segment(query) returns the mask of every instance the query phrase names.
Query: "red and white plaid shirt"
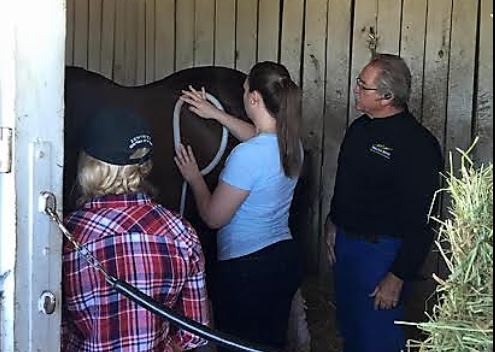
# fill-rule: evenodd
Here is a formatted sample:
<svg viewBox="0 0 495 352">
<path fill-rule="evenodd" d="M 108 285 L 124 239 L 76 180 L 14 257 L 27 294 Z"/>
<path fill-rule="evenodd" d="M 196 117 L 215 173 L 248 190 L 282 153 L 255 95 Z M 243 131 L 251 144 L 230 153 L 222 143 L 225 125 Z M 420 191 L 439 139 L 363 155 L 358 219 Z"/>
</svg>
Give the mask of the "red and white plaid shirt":
<svg viewBox="0 0 495 352">
<path fill-rule="evenodd" d="M 206 325 L 209 323 L 205 275 L 205 263 L 199 240 L 193 228 L 177 216 L 154 202 L 145 194 L 136 194 L 100 197 L 87 202 L 81 209 L 69 215 L 66 220 L 66 226 L 79 243 L 83 244 L 101 263 L 110 274 L 133 285 L 149 296 L 187 317 Z M 64 246 L 63 271 L 64 305 L 62 351 L 152 351 L 171 352 L 174 345 L 181 350 L 188 350 L 203 345 L 205 341 L 189 333 L 174 328 L 166 321 L 140 307 L 134 302 L 119 294 L 107 284 L 102 274 L 90 266 L 68 241 Z"/>
</svg>

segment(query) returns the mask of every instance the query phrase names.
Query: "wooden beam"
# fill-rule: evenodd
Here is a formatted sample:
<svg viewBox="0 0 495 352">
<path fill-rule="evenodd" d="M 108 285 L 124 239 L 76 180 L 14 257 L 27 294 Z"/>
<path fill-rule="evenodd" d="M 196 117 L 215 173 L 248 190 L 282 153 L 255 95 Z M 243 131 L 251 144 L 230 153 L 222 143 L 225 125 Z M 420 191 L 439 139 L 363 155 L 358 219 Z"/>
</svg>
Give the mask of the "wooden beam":
<svg viewBox="0 0 495 352">
<path fill-rule="evenodd" d="M 125 55 L 126 27 L 126 12 L 127 4 L 128 0 L 115 0 L 119 2 L 117 2 L 115 8 L 115 27 L 114 48 L 113 79 L 116 82 L 120 84 L 126 84 L 125 73 Z"/>
<path fill-rule="evenodd" d="M 146 83 L 146 19 L 147 21 L 146 12 L 146 0 L 135 0 L 137 8 L 136 14 L 137 18 L 136 23 L 136 62 L 136 85 L 142 85 Z"/>
<path fill-rule="evenodd" d="M 428 2 L 427 26 L 426 41 L 423 97 L 423 124 L 436 136 L 439 141 L 441 146 L 444 146 L 445 138 L 445 128 L 447 109 L 448 83 L 448 70 L 450 50 L 452 0 L 436 0 Z"/>
<path fill-rule="evenodd" d="M 257 36 L 258 0 L 238 0 L 237 5 L 237 20 L 236 43 L 236 68 L 241 71 L 247 73 L 256 62 L 257 52 Z"/>
<path fill-rule="evenodd" d="M 477 79 L 477 89 L 476 93 L 477 99 L 475 126 L 475 136 L 479 137 L 479 141 L 475 153 L 475 160 L 479 163 L 484 163 L 493 162 L 493 2 L 490 0 L 481 0 L 479 48 L 477 66 L 478 64 Z"/>
<path fill-rule="evenodd" d="M 451 50 L 450 55 L 447 104 L 446 137 L 446 152 L 453 151 L 457 148 L 465 150 L 469 147 L 472 141 L 472 126 L 475 68 L 475 59 L 478 16 L 478 1 L 454 0 L 452 19 Z M 460 165 L 460 158 L 456 157 L 454 167 L 456 171 Z"/>
<path fill-rule="evenodd" d="M 280 2 L 281 0 L 260 0 L 259 2 L 258 39 L 258 52 L 257 61 L 271 61 L 278 62 L 279 46 Z"/>
<path fill-rule="evenodd" d="M 424 59 L 425 51 L 426 25 L 427 5 L 427 0 L 404 0 L 401 44 L 400 55 L 406 62 L 411 70 L 412 80 L 411 97 L 409 103 L 409 109 L 418 120 L 422 120 L 422 112 L 423 93 L 422 89 L 423 83 Z"/>
<path fill-rule="evenodd" d="M 136 85 L 136 76 L 138 49 L 137 43 L 138 23 L 137 15 L 138 13 L 138 4 L 137 0 L 127 0 L 125 12 L 125 26 L 124 49 L 124 79 L 123 84 L 130 86 Z"/>
<path fill-rule="evenodd" d="M 176 53 L 175 71 L 179 71 L 183 69 L 193 67 L 194 63 L 194 14 L 195 0 L 181 0 L 176 2 Z"/>
<path fill-rule="evenodd" d="M 156 38 L 156 32 L 158 29 L 158 25 L 156 22 L 156 17 L 157 13 L 155 0 L 145 0 L 145 44 L 145 79 L 146 83 L 152 83 L 155 79 L 155 64 L 156 48 L 155 44 Z M 163 1 L 159 1 L 159 5 L 165 2 Z"/>
<path fill-rule="evenodd" d="M 377 24 L 378 44 L 377 49 L 379 53 L 385 53 L 398 55 L 400 50 L 401 20 L 402 2 L 395 0 L 378 0 L 377 11 Z"/>
<path fill-rule="evenodd" d="M 355 0 L 354 19 L 351 66 L 351 74 L 350 89 L 352 89 L 354 84 L 354 78 L 358 76 L 363 67 L 369 62 L 374 52 L 372 37 L 377 37 L 377 24 L 378 0 Z M 354 97 L 351 93 L 349 96 L 349 107 L 348 125 L 349 125 L 361 114 L 354 109 Z"/>
<path fill-rule="evenodd" d="M 287 67 L 294 81 L 299 84 L 301 83 L 301 66 L 303 33 L 304 15 L 304 2 L 300 0 L 284 0 L 284 4 L 282 18 L 281 49 L 281 57 L 280 61 Z"/>
<path fill-rule="evenodd" d="M 149 45 L 150 52 L 154 47 L 155 53 L 154 59 L 149 59 L 149 66 L 151 70 L 152 60 L 154 63 L 154 80 L 159 80 L 175 72 L 176 68 L 176 59 L 179 65 L 177 69 L 190 65 L 191 53 L 186 47 L 192 48 L 192 38 L 190 38 L 191 43 L 178 43 L 176 48 L 176 40 L 182 40 L 183 36 L 187 36 L 192 33 L 186 29 L 177 30 L 180 34 L 175 32 L 176 24 L 176 8 L 179 12 L 178 5 L 174 0 L 156 0 L 154 21 L 155 25 L 155 33 L 154 43 Z M 187 8 L 181 8 L 180 11 L 185 11 L 192 10 Z M 183 22 L 181 18 L 177 23 L 179 27 L 179 22 Z M 147 75 L 149 81 L 151 73 Z M 185 3 L 183 4 L 190 5 L 190 3 Z M 152 31 L 149 28 L 148 32 Z"/>
<path fill-rule="evenodd" d="M 87 68 L 88 64 L 88 40 L 89 12 L 88 14 L 89 8 L 88 0 L 75 0 L 75 10 L 74 33 L 74 65 L 80 67 Z"/>
<path fill-rule="evenodd" d="M 74 59 L 74 47 L 75 15 L 75 11 L 74 6 L 75 8 L 74 0 L 67 0 L 66 5 L 66 30 L 65 53 L 65 64 L 72 67 Z"/>
<path fill-rule="evenodd" d="M 306 19 L 304 45 L 303 70 L 303 141 L 306 159 L 305 166 L 305 192 L 309 202 L 305 210 L 305 215 L 307 223 L 306 230 L 306 264 L 311 271 L 316 271 L 318 267 L 319 247 L 321 233 L 320 228 L 321 221 L 320 214 L 321 184 L 322 151 L 323 139 L 323 120 L 325 95 L 326 63 L 327 8 L 328 0 L 307 0 L 306 5 Z"/>
<path fill-rule="evenodd" d="M 89 0 L 89 24 L 88 47 L 88 69 L 94 72 L 100 72 L 101 53 L 102 15 L 102 0 Z"/>
<path fill-rule="evenodd" d="M 352 36 L 351 32 L 352 14 L 352 0 L 329 0 L 328 20 L 327 55 L 325 101 L 325 111 L 323 123 L 323 136 L 322 173 L 321 185 L 322 193 L 321 208 L 322 226 L 330 209 L 331 201 L 333 194 L 337 169 L 337 161 L 341 145 L 347 126 L 347 113 L 349 97 L 352 93 L 349 88 L 350 72 L 350 51 Z M 319 265 L 319 274 L 325 274 L 329 270 L 326 253 L 326 245 L 320 241 L 318 245 L 321 249 Z"/>
<path fill-rule="evenodd" d="M 195 35 L 194 46 L 194 66 L 209 66 L 213 64 L 214 58 L 214 37 L 215 15 L 215 0 L 196 0 L 195 11 L 195 30 L 194 37 Z"/>
<path fill-rule="evenodd" d="M 236 36 L 236 0 L 216 0 L 215 15 L 215 41 L 214 62 L 216 66 L 224 66 L 232 68 L 235 68 Z"/>
<path fill-rule="evenodd" d="M 114 61 L 115 26 L 115 22 L 116 8 L 115 0 L 103 0 L 102 19 L 101 47 L 100 68 L 100 72 L 109 79 L 113 79 Z"/>
</svg>

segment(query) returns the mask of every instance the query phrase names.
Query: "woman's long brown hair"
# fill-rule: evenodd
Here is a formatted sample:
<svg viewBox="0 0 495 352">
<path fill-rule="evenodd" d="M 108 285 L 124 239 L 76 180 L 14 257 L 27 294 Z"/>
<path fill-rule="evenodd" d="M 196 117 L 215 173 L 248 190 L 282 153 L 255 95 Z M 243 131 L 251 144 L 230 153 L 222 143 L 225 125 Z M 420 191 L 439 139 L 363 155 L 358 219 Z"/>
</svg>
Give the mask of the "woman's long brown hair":
<svg viewBox="0 0 495 352">
<path fill-rule="evenodd" d="M 280 159 L 286 176 L 291 177 L 298 176 L 300 172 L 302 164 L 301 134 L 301 90 L 292 80 L 288 71 L 283 65 L 273 62 L 266 61 L 256 64 L 251 70 L 248 76 L 249 91 L 258 91 L 261 95 L 265 105 L 268 110 L 276 120 L 277 124 L 277 136 L 280 152 Z"/>
</svg>

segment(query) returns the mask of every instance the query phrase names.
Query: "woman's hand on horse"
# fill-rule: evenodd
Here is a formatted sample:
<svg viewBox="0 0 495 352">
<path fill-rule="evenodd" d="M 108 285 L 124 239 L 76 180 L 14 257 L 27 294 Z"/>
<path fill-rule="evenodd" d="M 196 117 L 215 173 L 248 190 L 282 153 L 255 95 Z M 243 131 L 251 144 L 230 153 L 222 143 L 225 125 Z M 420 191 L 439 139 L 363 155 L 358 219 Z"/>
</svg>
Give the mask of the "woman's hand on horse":
<svg viewBox="0 0 495 352">
<path fill-rule="evenodd" d="M 184 147 L 181 143 L 176 150 L 176 156 L 173 158 L 178 168 L 185 180 L 189 183 L 193 183 L 197 179 L 202 177 L 196 160 L 193 152 L 191 146 Z"/>
<path fill-rule="evenodd" d="M 207 101 L 206 92 L 203 86 L 200 91 L 195 90 L 192 86 L 189 86 L 189 90 L 182 90 L 182 94 L 180 99 L 190 105 L 189 110 L 194 113 L 203 118 L 208 119 L 216 119 L 220 111 L 214 105 Z"/>
</svg>

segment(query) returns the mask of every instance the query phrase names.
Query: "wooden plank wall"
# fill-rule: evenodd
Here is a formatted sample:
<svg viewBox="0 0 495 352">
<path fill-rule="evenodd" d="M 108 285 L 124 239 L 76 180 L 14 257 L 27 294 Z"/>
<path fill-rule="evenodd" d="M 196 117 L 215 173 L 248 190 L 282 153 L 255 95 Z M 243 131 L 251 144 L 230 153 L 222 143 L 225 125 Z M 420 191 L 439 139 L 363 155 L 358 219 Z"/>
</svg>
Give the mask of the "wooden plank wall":
<svg viewBox="0 0 495 352">
<path fill-rule="evenodd" d="M 67 24 L 66 63 L 99 72 L 119 83 L 132 86 L 155 81 L 184 68 L 206 65 L 228 66 L 246 72 L 258 60 L 276 60 L 286 65 L 294 78 L 304 89 L 304 140 L 306 155 L 305 173 L 301 183 L 304 190 L 297 216 L 298 234 L 303 239 L 308 267 L 316 271 L 325 266 L 320 237 L 322 223 L 328 211 L 334 183 L 339 146 L 347 127 L 357 115 L 353 108 L 352 88 L 355 76 L 375 51 L 401 54 L 411 67 L 414 80 L 410 109 L 436 135 L 446 152 L 456 148 L 467 148 L 475 136 L 481 136 L 475 156 L 477 161 L 484 162 L 493 160 L 493 45 L 493 27 L 492 2 L 488 0 L 94 0 L 67 0 Z"/>
</svg>

